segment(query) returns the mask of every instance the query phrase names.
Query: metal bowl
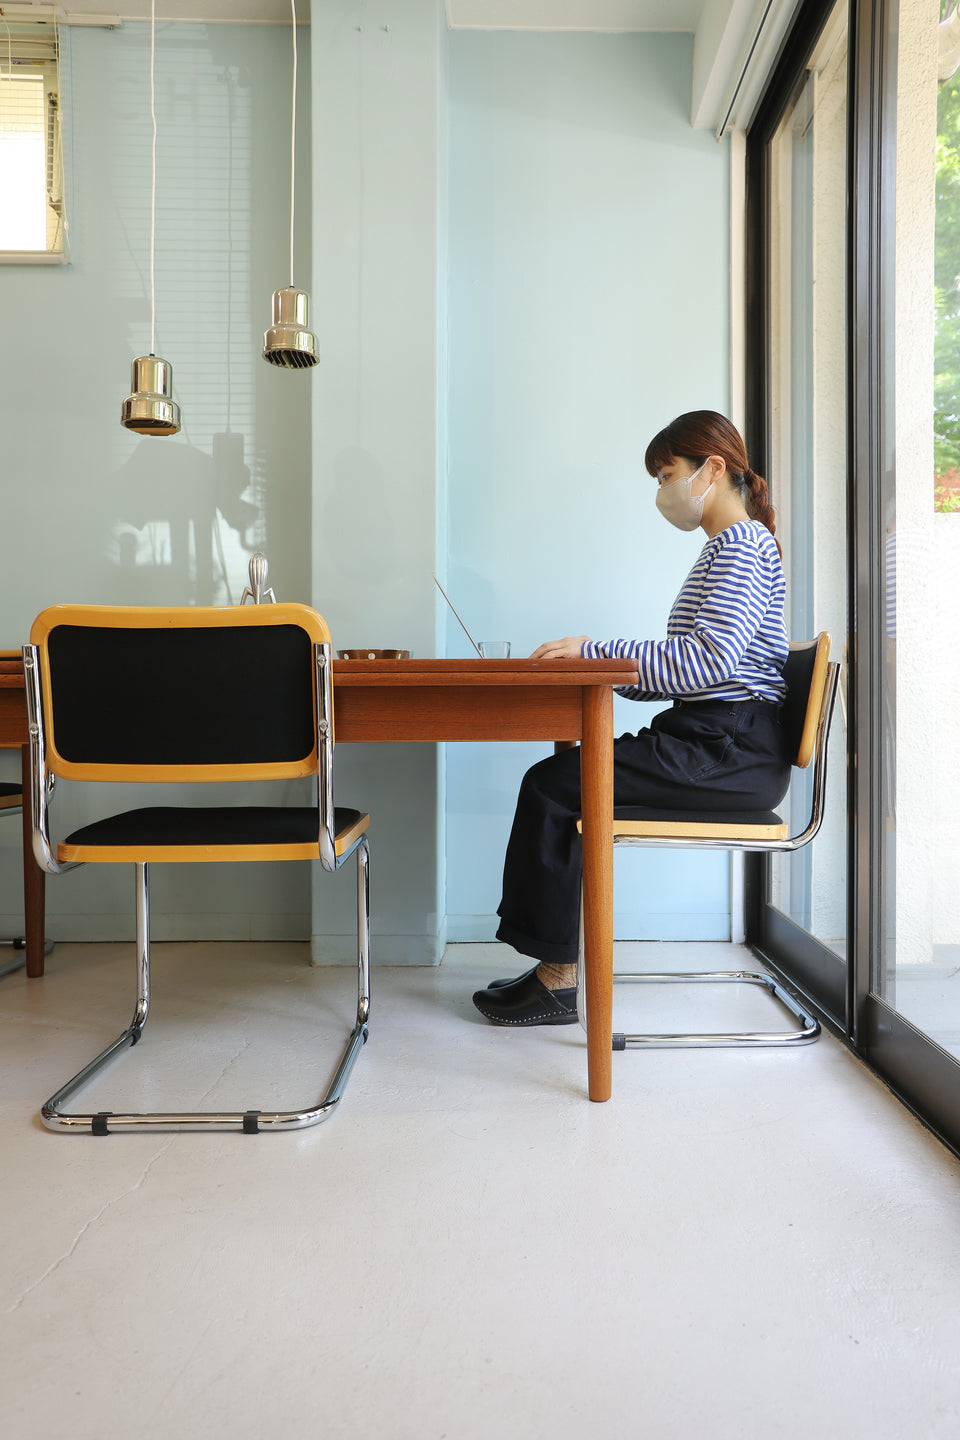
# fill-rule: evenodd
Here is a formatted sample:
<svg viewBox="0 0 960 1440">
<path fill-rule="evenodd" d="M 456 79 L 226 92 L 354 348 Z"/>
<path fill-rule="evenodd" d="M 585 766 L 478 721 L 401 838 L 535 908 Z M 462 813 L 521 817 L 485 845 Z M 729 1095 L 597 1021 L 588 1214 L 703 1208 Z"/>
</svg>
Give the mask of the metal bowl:
<svg viewBox="0 0 960 1440">
<path fill-rule="evenodd" d="M 338 658 L 345 660 L 379 660 L 383 659 L 398 660 L 405 660 L 411 658 L 411 651 L 404 649 L 392 649 L 358 647 L 338 650 Z"/>
</svg>

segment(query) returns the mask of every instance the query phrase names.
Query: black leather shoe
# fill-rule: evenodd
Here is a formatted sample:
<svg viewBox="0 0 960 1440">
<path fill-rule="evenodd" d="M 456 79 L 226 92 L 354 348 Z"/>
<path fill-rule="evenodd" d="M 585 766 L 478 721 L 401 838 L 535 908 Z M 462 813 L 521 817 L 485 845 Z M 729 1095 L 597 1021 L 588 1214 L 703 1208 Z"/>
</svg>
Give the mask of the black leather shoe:
<svg viewBox="0 0 960 1440">
<path fill-rule="evenodd" d="M 577 1024 L 577 987 L 554 990 L 547 989 L 537 977 L 535 969 L 506 984 L 481 990 L 473 994 L 473 1003 L 482 1014 L 496 1024 L 517 1026 Z"/>
<path fill-rule="evenodd" d="M 538 965 L 534 965 L 529 971 L 525 972 L 519 977 L 513 977 L 498 979 L 490 982 L 486 988 L 492 990 L 499 990 L 512 985 L 536 975 Z"/>
</svg>

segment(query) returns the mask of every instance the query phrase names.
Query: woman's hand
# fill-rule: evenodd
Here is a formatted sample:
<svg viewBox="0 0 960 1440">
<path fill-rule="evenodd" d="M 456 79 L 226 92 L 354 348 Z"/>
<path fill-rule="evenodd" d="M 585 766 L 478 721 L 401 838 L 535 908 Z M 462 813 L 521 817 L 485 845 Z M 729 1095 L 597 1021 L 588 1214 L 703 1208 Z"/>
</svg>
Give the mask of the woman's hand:
<svg viewBox="0 0 960 1440">
<path fill-rule="evenodd" d="M 535 659 L 581 658 L 583 644 L 589 641 L 591 637 L 584 635 L 572 637 L 568 637 L 543 643 L 528 658 Z"/>
</svg>

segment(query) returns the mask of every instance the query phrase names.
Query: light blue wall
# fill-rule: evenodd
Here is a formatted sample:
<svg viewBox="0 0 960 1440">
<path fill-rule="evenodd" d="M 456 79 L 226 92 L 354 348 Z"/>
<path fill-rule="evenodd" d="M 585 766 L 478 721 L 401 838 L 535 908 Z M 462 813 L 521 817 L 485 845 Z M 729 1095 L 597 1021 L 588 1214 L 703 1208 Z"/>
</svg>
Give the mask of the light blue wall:
<svg viewBox="0 0 960 1440">
<path fill-rule="evenodd" d="M 689 126 L 693 38 L 681 35 L 562 35 L 453 32 L 449 58 L 450 152 L 448 291 L 449 396 L 447 577 L 454 601 L 478 638 L 508 638 L 519 656 L 549 637 L 580 633 L 656 637 L 703 537 L 674 531 L 658 516 L 642 461 L 646 442 L 672 416 L 690 408 L 725 408 L 728 400 L 729 148 Z M 447 905 L 449 939 L 485 940 L 493 935 L 504 848 L 522 771 L 550 747 L 517 745 L 447 747 Z M 730 938 L 728 862 L 724 855 L 638 851 L 617 856 L 615 927 L 620 938 Z M 639 728 L 658 707 L 616 700 L 616 731 Z M 448 654 L 470 653 L 453 621 L 447 632 Z"/>
<path fill-rule="evenodd" d="M 125 23 L 119 30 L 67 29 L 66 79 L 72 95 L 72 264 L 58 268 L 0 266 L 0 411 L 3 440 L 0 456 L 0 646 L 21 644 L 37 611 L 54 602 L 219 604 L 240 599 L 250 552 L 261 547 L 270 556 L 272 581 L 281 599 L 310 598 L 310 374 L 278 372 L 259 358 L 273 289 L 288 282 L 290 28 L 158 24 L 156 54 L 158 141 L 157 248 L 157 349 L 171 363 L 184 426 L 179 437 L 139 439 L 120 428 L 119 415 L 133 357 L 149 350 L 149 210 L 150 190 L 149 25 Z M 155 936 L 306 936 L 309 932 L 309 867 L 155 867 L 152 901 Z M 47 884 L 49 933 L 74 939 L 113 938 L 133 933 L 132 867 L 88 867 Z M 300 181 L 298 198 L 299 282 L 309 287 L 310 192 L 309 47 L 304 32 L 301 45 Z M 0 934 L 20 927 L 19 825 L 0 825 Z M 83 800 L 66 784 L 58 788 L 53 824 L 57 834 L 130 799 L 129 789 Z M 0 751 L 2 774 L 16 773 L 16 755 Z"/>
<path fill-rule="evenodd" d="M 438 568 L 438 436 L 441 432 L 439 275 L 441 111 L 441 62 L 445 31 L 440 0 L 328 0 L 313 9 L 314 289 L 324 337 L 315 390 L 313 468 L 313 603 L 328 617 L 336 648 L 360 645 L 410 649 L 420 656 L 437 654 L 437 607 L 431 573 Z M 433 745 L 339 746 L 337 750 L 337 792 L 343 802 L 371 812 L 373 956 L 380 963 L 432 963 L 444 949 L 441 750 Z M 351 885 L 319 875 L 315 879 L 313 953 L 318 962 L 346 959 L 356 946 Z"/>
</svg>

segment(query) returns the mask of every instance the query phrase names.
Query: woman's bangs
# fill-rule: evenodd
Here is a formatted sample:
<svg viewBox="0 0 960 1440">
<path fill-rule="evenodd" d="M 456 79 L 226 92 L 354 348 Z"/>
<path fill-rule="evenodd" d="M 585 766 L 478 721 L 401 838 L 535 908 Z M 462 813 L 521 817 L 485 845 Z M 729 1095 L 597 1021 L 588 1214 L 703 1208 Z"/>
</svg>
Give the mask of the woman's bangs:
<svg viewBox="0 0 960 1440">
<path fill-rule="evenodd" d="M 649 474 L 655 478 L 668 466 L 674 463 L 677 459 L 667 438 L 667 429 L 658 433 L 650 442 L 645 453 L 645 466 Z"/>
</svg>

